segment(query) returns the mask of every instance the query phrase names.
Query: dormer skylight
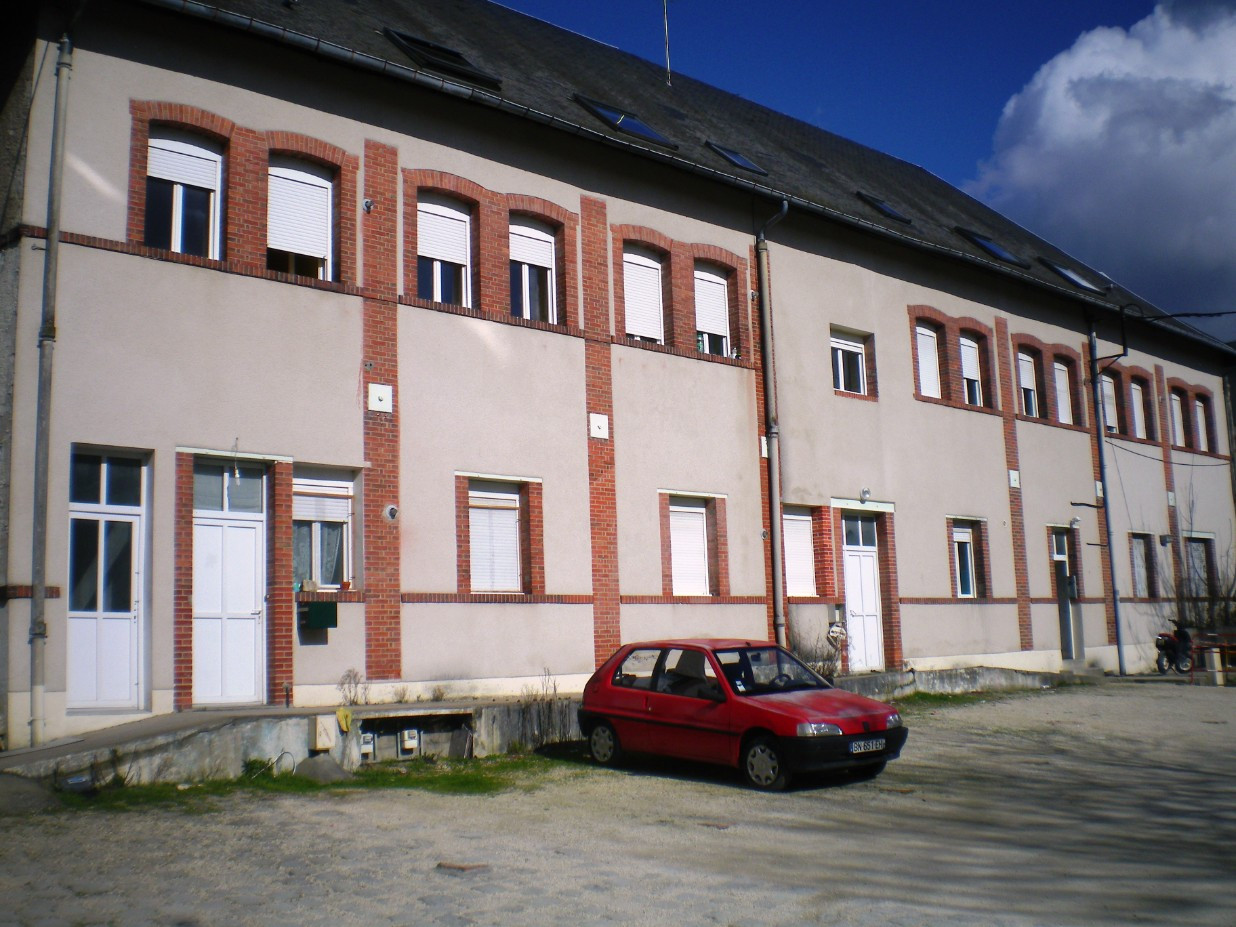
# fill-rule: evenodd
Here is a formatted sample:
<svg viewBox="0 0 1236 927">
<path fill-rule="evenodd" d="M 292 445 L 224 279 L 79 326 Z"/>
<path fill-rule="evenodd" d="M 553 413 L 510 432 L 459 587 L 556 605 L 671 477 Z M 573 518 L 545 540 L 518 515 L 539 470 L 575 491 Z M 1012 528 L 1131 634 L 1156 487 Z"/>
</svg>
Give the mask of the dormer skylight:
<svg viewBox="0 0 1236 927">
<path fill-rule="evenodd" d="M 418 68 L 434 72 L 446 77 L 458 79 L 468 83 L 494 90 L 501 89 L 501 80 L 479 69 L 458 51 L 390 28 L 383 28 L 383 34 L 410 58 Z"/>
<path fill-rule="evenodd" d="M 911 224 L 911 220 L 884 200 L 862 191 L 856 191 L 856 195 L 864 202 L 888 218 L 907 224 Z"/>
<path fill-rule="evenodd" d="M 1039 262 L 1069 282 L 1080 288 L 1093 293 L 1104 294 L 1109 290 L 1110 286 L 1105 287 L 1093 283 L 1071 268 L 1047 259 L 1040 257 Z"/>
<path fill-rule="evenodd" d="M 617 131 L 676 150 L 678 146 L 642 121 L 637 115 L 613 105 L 604 103 L 576 94 L 574 99 L 595 116 Z"/>
<path fill-rule="evenodd" d="M 767 177 L 767 171 L 738 151 L 725 147 L 708 140 L 705 145 L 734 166 L 744 170 Z"/>
<path fill-rule="evenodd" d="M 962 227 L 956 227 L 955 231 L 996 259 L 1020 267 L 1028 269 L 1030 265 L 995 241 L 984 235 Z"/>
</svg>

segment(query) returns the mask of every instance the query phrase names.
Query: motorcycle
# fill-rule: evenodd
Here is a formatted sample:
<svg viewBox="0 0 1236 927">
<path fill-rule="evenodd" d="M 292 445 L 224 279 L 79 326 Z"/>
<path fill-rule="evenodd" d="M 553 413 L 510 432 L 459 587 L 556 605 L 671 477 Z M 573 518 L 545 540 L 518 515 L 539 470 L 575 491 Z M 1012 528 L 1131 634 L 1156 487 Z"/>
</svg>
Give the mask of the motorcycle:
<svg viewBox="0 0 1236 927">
<path fill-rule="evenodd" d="M 1193 665 L 1191 637 L 1184 628 L 1179 628 L 1174 631 L 1162 632 L 1157 635 L 1155 645 L 1158 652 L 1156 666 L 1159 674 L 1166 674 L 1169 667 L 1179 674 L 1185 674 L 1191 672 Z"/>
</svg>

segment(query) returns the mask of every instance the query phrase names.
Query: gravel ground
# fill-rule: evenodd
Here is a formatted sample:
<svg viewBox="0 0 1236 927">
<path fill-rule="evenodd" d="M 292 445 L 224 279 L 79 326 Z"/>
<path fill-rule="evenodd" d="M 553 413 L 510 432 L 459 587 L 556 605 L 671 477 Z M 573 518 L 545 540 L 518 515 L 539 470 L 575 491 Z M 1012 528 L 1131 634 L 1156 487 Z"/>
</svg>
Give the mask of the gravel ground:
<svg viewBox="0 0 1236 927">
<path fill-rule="evenodd" d="M 499 925 L 860 925 L 870 927 L 1182 924 L 1231 927 L 1236 872 L 1236 691 L 1147 680 L 1064 689 L 906 713 L 912 732 L 904 756 L 875 781 L 812 779 L 779 796 L 751 792 L 726 771 L 646 763 L 616 772 L 565 764 L 533 788 L 479 798 L 385 791 L 305 796 L 235 796 L 214 814 L 155 808 L 124 813 L 66 812 L 0 819 L 0 924 L 9 925 Z"/>
</svg>

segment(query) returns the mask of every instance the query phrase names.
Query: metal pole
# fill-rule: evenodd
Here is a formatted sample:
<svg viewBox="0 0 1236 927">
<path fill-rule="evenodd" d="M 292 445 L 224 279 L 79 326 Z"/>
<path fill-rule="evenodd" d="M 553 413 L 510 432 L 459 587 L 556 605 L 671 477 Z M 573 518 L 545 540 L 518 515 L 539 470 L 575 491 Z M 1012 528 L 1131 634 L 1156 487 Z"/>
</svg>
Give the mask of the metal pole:
<svg viewBox="0 0 1236 927">
<path fill-rule="evenodd" d="M 56 292 L 60 231 L 60 212 L 64 154 L 65 112 L 72 57 L 72 44 L 66 33 L 61 39 L 57 64 L 47 210 L 47 227 L 41 323 L 38 338 L 39 354 L 35 429 L 32 546 L 32 593 L 30 623 L 30 742 L 33 747 L 44 741 L 45 652 L 47 633 L 45 616 L 47 525 L 53 354 L 56 335 Z"/>
<path fill-rule="evenodd" d="M 1119 676 L 1127 675 L 1123 646 L 1120 607 L 1120 595 L 1118 590 L 1110 513 L 1105 448 L 1106 434 L 1098 367 L 1098 343 L 1095 325 L 1092 320 L 1089 324 L 1089 370 L 1096 420 L 1094 424 L 1096 428 L 1100 482 L 1103 504 L 1102 510 L 1105 529 L 1105 542 L 1108 555 L 1108 579 L 1112 597 Z"/>
<path fill-rule="evenodd" d="M 768 220 L 758 233 L 756 244 L 762 366 L 763 367 L 770 506 L 770 532 L 773 581 L 773 604 L 774 632 L 776 644 L 786 646 L 785 602 L 783 570 L 781 480 L 779 442 L 779 431 L 773 343 L 768 249 L 765 234 L 769 228 L 784 217 L 788 211 L 788 201 L 782 201 L 780 212 Z"/>
</svg>

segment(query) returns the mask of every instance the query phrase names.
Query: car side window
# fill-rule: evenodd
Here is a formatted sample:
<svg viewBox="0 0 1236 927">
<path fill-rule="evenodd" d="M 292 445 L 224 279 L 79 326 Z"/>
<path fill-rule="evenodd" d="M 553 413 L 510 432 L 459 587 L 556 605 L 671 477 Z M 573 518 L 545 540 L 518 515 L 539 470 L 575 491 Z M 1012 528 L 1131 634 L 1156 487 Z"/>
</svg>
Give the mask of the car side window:
<svg viewBox="0 0 1236 927">
<path fill-rule="evenodd" d="M 722 690 L 712 665 L 703 651 L 685 649 L 670 649 L 666 653 L 662 671 L 655 683 L 656 691 L 693 698 L 710 698 L 715 700 L 722 697 Z"/>
<path fill-rule="evenodd" d="M 661 652 L 659 649 L 636 649 L 629 654 L 616 669 L 612 682 L 617 686 L 647 690 L 651 688 L 652 676 Z"/>
</svg>

